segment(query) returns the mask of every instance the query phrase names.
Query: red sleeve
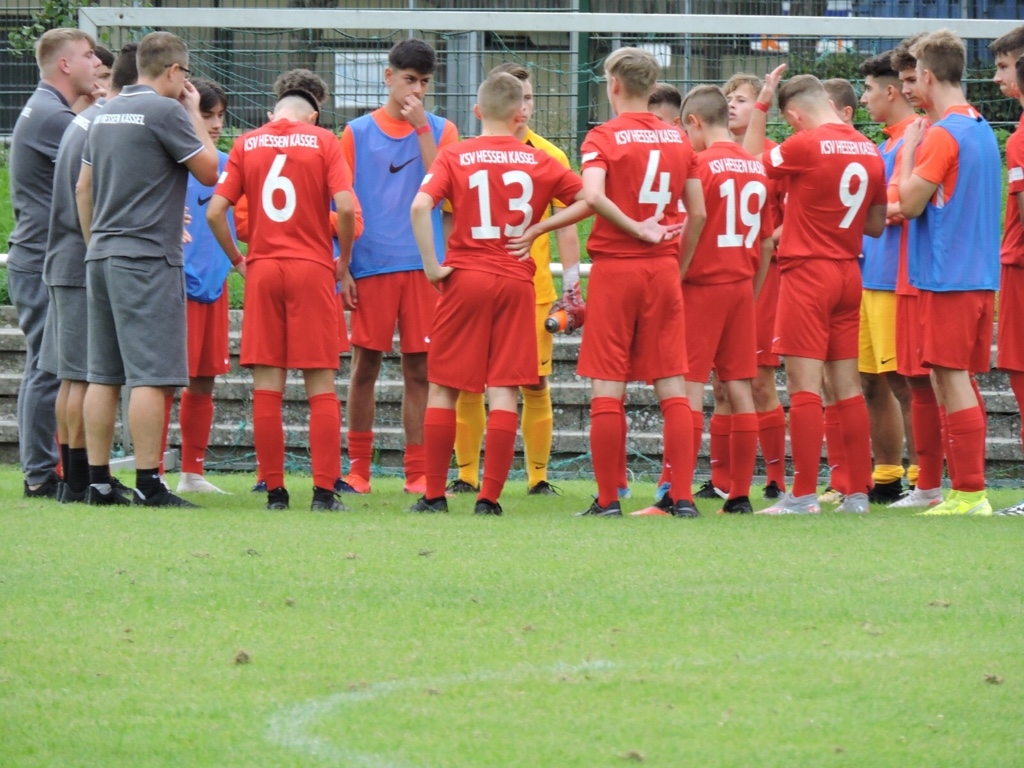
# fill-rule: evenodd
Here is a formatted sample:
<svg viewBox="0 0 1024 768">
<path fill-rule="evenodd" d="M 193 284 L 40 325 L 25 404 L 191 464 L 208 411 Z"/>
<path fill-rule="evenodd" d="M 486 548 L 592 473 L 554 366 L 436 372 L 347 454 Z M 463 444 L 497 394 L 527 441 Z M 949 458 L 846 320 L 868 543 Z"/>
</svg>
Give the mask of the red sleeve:
<svg viewBox="0 0 1024 768">
<path fill-rule="evenodd" d="M 798 133 L 788 138 L 782 143 L 765 152 L 763 156 L 763 162 L 767 176 L 771 179 L 781 178 L 809 170 L 807 143 L 805 136 Z"/>
<path fill-rule="evenodd" d="M 240 136 L 235 141 L 229 154 L 228 160 L 214 193 L 227 199 L 232 203 L 236 203 L 243 192 L 243 178 L 241 164 L 243 155 L 242 151 L 244 136 Z"/>
<path fill-rule="evenodd" d="M 419 191 L 430 195 L 435 205 L 443 199 L 450 199 L 452 192 L 452 176 L 448 161 L 450 156 L 450 152 L 441 152 L 434 160 L 420 187 Z"/>
<path fill-rule="evenodd" d="M 581 147 L 581 172 L 590 167 L 597 167 L 608 171 L 608 162 L 604 150 L 602 139 L 603 138 L 596 129 L 588 133 Z"/>
<path fill-rule="evenodd" d="M 1016 134 L 1010 138 L 1006 146 L 1006 152 L 1008 187 L 1008 193 L 1014 195 L 1024 192 L 1024 129 L 1018 128 Z"/>
<path fill-rule="evenodd" d="M 439 150 L 445 147 L 458 142 L 459 138 L 458 130 L 455 124 L 450 121 L 446 121 L 437 145 Z"/>
<path fill-rule="evenodd" d="M 958 145 L 949 132 L 940 126 L 934 126 L 927 130 L 923 139 L 915 155 L 913 173 L 928 182 L 941 185 L 958 165 Z"/>
<path fill-rule="evenodd" d="M 582 188 L 582 179 L 574 172 L 565 168 L 557 161 L 554 161 L 550 164 L 552 169 L 551 174 L 560 176 L 551 197 L 567 206 L 572 204 Z"/>
<path fill-rule="evenodd" d="M 344 161 L 342 151 L 338 142 L 334 141 L 333 138 L 322 145 L 325 156 L 328 188 L 332 197 L 339 192 L 352 191 L 352 176 L 348 164 Z"/>
</svg>

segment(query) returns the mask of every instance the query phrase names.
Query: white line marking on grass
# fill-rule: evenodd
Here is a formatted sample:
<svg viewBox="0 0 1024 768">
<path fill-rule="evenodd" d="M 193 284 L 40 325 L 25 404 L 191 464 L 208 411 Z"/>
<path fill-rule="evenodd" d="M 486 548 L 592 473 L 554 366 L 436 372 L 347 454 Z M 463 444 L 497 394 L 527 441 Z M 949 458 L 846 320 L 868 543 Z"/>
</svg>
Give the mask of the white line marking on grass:
<svg viewBox="0 0 1024 768">
<path fill-rule="evenodd" d="M 362 752 L 355 748 L 338 744 L 312 735 L 308 732 L 316 723 L 339 709 L 411 689 L 437 688 L 447 686 L 496 682 L 515 682 L 531 677 L 548 674 L 573 674 L 614 669 L 617 665 L 608 661 L 598 660 L 577 665 L 559 664 L 548 667 L 519 667 L 502 671 L 482 671 L 430 679 L 411 679 L 377 683 L 358 690 L 342 692 L 288 706 L 270 718 L 268 739 L 277 745 L 301 752 L 331 764 L 340 764 L 373 768 L 412 768 L 411 764 L 389 757 Z"/>
</svg>

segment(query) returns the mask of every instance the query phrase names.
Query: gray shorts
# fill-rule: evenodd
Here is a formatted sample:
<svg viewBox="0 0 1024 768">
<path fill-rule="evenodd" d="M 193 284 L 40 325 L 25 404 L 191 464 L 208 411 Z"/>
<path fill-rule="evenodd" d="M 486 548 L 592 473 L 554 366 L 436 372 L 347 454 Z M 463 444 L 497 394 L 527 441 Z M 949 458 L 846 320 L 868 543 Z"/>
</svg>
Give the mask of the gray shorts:
<svg viewBox="0 0 1024 768">
<path fill-rule="evenodd" d="M 115 256 L 86 262 L 88 319 L 88 382 L 96 384 L 162 387 L 188 386 L 185 277 L 182 267 L 169 265 L 165 258 L 139 258 Z"/>
<path fill-rule="evenodd" d="M 87 378 L 88 333 L 86 289 L 82 287 L 52 286 L 48 288 L 49 306 L 42 344 L 39 368 L 55 375 L 61 380 L 85 382 Z"/>
</svg>

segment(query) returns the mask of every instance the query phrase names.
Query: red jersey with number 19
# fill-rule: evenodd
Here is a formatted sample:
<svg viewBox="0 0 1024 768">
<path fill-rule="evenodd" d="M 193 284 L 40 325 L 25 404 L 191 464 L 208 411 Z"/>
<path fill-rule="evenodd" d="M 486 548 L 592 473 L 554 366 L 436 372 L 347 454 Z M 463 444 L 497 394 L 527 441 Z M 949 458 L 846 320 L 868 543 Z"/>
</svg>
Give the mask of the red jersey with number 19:
<svg viewBox="0 0 1024 768">
<path fill-rule="evenodd" d="M 584 172 L 591 167 L 603 168 L 607 174 L 605 195 L 627 215 L 638 222 L 665 213 L 660 222 L 665 225 L 681 222 L 684 217 L 681 201 L 686 180 L 697 176 L 695 154 L 687 137 L 678 129 L 668 125 L 651 113 L 630 112 L 622 114 L 591 130 L 581 146 L 581 167 Z M 601 216 L 597 216 L 586 248 L 591 259 L 671 256 L 679 258 L 679 240 L 673 239 L 654 245 L 635 238 Z"/>
<path fill-rule="evenodd" d="M 762 164 L 737 144 L 729 142 L 715 142 L 697 155 L 699 175 L 703 186 L 707 219 L 684 279 L 688 284 L 712 284 L 733 282 L 753 277 L 761 261 L 761 242 L 772 237 L 774 227 L 768 202 L 768 181 Z"/>
<path fill-rule="evenodd" d="M 330 210 L 333 195 L 352 190 L 352 178 L 335 136 L 328 130 L 307 124 L 282 119 L 273 121 L 238 138 L 233 145 L 228 161 L 215 192 L 234 203 L 244 194 L 250 199 L 250 220 L 247 261 L 274 258 L 296 258 L 319 262 L 333 269 L 333 249 Z"/>
<path fill-rule="evenodd" d="M 436 202 L 448 198 L 453 208 L 453 225 L 444 264 L 457 269 L 468 269 L 532 281 L 536 267 L 533 259 L 519 260 L 505 249 L 509 240 L 519 236 L 532 224 L 539 220 L 554 199 L 569 206 L 583 187 L 580 178 L 544 151 L 524 144 L 512 136 L 482 136 L 443 148 L 433 162 L 420 189 Z"/>
<path fill-rule="evenodd" d="M 861 253 L 864 227 L 870 205 L 886 205 L 884 164 L 875 144 L 852 128 L 841 123 L 827 123 L 814 129 L 798 132 L 763 155 L 768 178 L 788 180 L 786 218 L 779 247 L 779 266 L 785 271 L 787 262 L 801 258 L 821 258 L 837 260 L 857 259 Z"/>
</svg>

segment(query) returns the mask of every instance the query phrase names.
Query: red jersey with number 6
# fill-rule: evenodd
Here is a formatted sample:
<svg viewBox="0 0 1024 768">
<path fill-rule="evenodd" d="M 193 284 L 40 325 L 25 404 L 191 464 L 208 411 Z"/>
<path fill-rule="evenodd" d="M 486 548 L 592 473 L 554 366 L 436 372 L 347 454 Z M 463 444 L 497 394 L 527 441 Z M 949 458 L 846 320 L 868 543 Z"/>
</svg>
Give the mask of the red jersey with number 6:
<svg viewBox="0 0 1024 768">
<path fill-rule="evenodd" d="M 730 141 L 715 142 L 698 155 L 698 170 L 704 193 L 707 219 L 684 279 L 687 284 L 713 284 L 733 282 L 753 277 L 760 265 L 762 240 L 771 239 L 774 228 L 768 197 L 768 182 L 762 163 L 754 158 L 740 146 Z"/>
<path fill-rule="evenodd" d="M 884 165 L 876 145 L 852 128 L 841 123 L 828 123 L 814 129 L 798 132 L 764 154 L 764 165 L 769 179 L 784 179 L 788 182 L 785 223 L 779 248 L 779 265 L 784 271 L 787 261 L 800 258 L 855 259 L 861 255 L 865 223 L 870 205 L 886 205 L 885 174 Z"/>
<path fill-rule="evenodd" d="M 287 120 L 276 120 L 241 136 L 235 141 L 215 192 L 235 204 L 244 193 L 249 199 L 250 217 L 247 261 L 269 258 L 297 258 L 319 262 L 333 268 L 333 250 L 330 208 L 335 193 L 352 190 L 352 178 L 334 134 L 323 128 Z"/>
<path fill-rule="evenodd" d="M 507 250 L 507 244 L 540 219 L 553 199 L 570 206 L 582 188 L 581 178 L 544 151 L 524 144 L 512 136 L 483 136 L 445 147 L 438 153 L 419 190 L 429 195 L 435 203 L 447 198 L 452 203 L 453 225 L 444 264 L 457 269 L 469 269 L 531 281 L 536 268 L 534 259 L 519 260 Z"/>
<path fill-rule="evenodd" d="M 606 170 L 605 195 L 630 218 L 641 221 L 664 214 L 659 223 L 667 225 L 683 221 L 682 193 L 687 179 L 697 177 L 695 154 L 687 137 L 678 129 L 666 124 L 653 114 L 632 112 L 622 114 L 591 130 L 581 146 L 581 171 L 596 167 Z M 678 237 L 656 245 L 639 240 L 600 216 L 596 216 L 587 247 L 591 259 L 672 256 L 678 258 L 680 247 Z"/>
</svg>

